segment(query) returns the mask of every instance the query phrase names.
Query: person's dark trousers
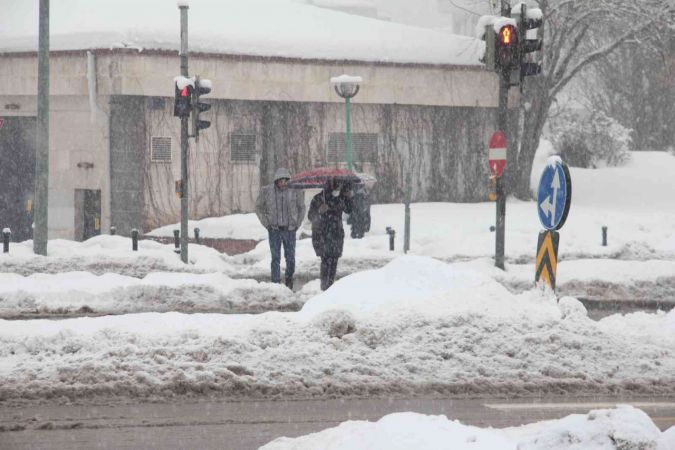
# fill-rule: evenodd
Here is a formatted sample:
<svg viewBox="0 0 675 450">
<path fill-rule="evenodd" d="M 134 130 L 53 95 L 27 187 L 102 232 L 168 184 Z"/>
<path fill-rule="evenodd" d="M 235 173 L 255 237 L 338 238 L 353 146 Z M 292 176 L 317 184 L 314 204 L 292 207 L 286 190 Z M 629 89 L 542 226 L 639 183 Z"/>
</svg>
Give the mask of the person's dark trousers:
<svg viewBox="0 0 675 450">
<path fill-rule="evenodd" d="M 339 257 L 322 257 L 321 260 L 320 272 L 321 286 L 321 290 L 325 291 L 333 284 L 335 279 L 338 261 Z"/>
<path fill-rule="evenodd" d="M 286 266 L 285 277 L 286 285 L 292 288 L 293 282 L 293 278 L 295 267 L 295 252 L 296 234 L 295 230 L 289 230 L 285 228 L 278 229 L 269 229 L 269 242 L 272 259 L 271 264 L 271 279 L 273 283 L 281 283 L 280 267 L 281 249 L 283 243 Z"/>
</svg>

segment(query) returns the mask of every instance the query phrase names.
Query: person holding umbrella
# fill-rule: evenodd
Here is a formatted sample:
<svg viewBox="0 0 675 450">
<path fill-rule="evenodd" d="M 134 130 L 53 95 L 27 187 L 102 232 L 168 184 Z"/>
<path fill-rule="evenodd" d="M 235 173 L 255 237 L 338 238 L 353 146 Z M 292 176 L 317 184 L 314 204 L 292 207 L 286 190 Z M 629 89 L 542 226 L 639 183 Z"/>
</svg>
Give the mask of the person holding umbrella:
<svg viewBox="0 0 675 450">
<path fill-rule="evenodd" d="M 321 258 L 320 274 L 322 290 L 326 290 L 333 284 L 336 275 L 338 260 L 342 254 L 344 239 L 344 231 L 342 221 L 343 212 L 352 213 L 352 192 L 349 185 L 334 178 L 330 178 L 325 184 L 323 190 L 312 199 L 308 213 L 308 218 L 312 224 L 312 244 L 317 256 Z"/>
<path fill-rule="evenodd" d="M 279 168 L 274 175 L 274 183 L 261 188 L 256 203 L 256 214 L 261 223 L 268 231 L 270 251 L 272 256 L 271 267 L 271 279 L 273 283 L 281 283 L 280 267 L 281 247 L 283 243 L 286 264 L 285 284 L 289 289 L 293 290 L 293 279 L 295 267 L 295 254 L 296 232 L 302 223 L 305 209 L 304 196 L 303 191 L 290 189 L 287 184 L 291 176 L 289 171 L 284 168 Z"/>
</svg>

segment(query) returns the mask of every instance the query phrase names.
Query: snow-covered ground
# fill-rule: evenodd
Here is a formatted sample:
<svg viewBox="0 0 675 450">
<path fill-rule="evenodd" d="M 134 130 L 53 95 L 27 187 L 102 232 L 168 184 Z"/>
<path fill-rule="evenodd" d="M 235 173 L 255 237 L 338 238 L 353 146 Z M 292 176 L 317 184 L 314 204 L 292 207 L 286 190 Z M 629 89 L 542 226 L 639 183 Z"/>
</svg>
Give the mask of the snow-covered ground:
<svg viewBox="0 0 675 450">
<path fill-rule="evenodd" d="M 235 397 L 330 397 L 348 395 L 426 394 L 494 394 L 515 395 L 633 393 L 647 394 L 672 393 L 675 388 L 675 313 L 617 315 L 598 321 L 589 320 L 581 303 L 569 297 L 559 300 L 534 290 L 516 296 L 490 277 L 425 257 L 405 255 L 381 269 L 358 273 L 338 281 L 331 289 L 310 299 L 299 312 L 241 315 L 154 313 L 62 320 L 0 321 L 0 400 L 68 398 L 87 399 L 97 396 L 164 398 L 179 394 L 196 395 L 220 394 Z"/>
<path fill-rule="evenodd" d="M 264 240 L 250 253 L 231 257 L 204 246 L 190 245 L 190 264 L 183 265 L 171 246 L 141 240 L 139 252 L 132 252 L 130 239 L 118 236 L 100 236 L 83 243 L 50 240 L 48 258 L 32 254 L 32 242 L 11 245 L 9 254 L 0 254 L 0 313 L 5 315 L 80 313 L 127 315 L 59 320 L 0 320 L 0 400 L 106 396 L 167 397 L 178 394 L 215 394 L 245 397 L 320 397 L 348 395 L 425 393 L 522 395 L 625 392 L 657 394 L 675 389 L 675 313 L 615 315 L 598 321 L 589 320 L 583 306 L 573 298 L 556 299 L 531 288 L 534 271 L 532 263 L 539 226 L 534 203 L 510 201 L 507 208 L 507 271 L 496 270 L 492 264 L 494 204 L 413 204 L 412 255 L 401 255 L 403 205 L 378 205 L 373 208 L 373 229 L 365 240 L 347 239 L 339 273 L 353 272 L 322 294 L 317 287 L 316 260 L 308 239 L 298 241 L 298 277 L 307 283 L 295 294 L 282 287 L 250 279 L 269 277 L 269 251 Z M 672 301 L 675 281 L 675 199 L 667 174 L 675 172 L 675 156 L 663 153 L 637 153 L 625 168 L 572 171 L 574 198 L 569 218 L 561 233 L 558 293 L 605 298 L 636 298 Z M 253 215 L 211 219 L 209 232 L 248 238 L 244 232 L 260 233 Z M 296 309 L 305 304 L 299 312 L 272 312 L 255 315 L 203 313 Z M 389 252 L 385 226 L 397 228 L 397 251 Z M 600 226 L 609 225 L 609 247 L 601 247 Z"/>
<path fill-rule="evenodd" d="M 49 240 L 48 245 L 48 257 L 33 254 L 33 242 L 29 240 L 18 244 L 11 244 L 9 254 L 0 253 L 0 272 L 8 272 L 29 275 L 37 273 L 57 273 L 77 271 L 85 271 L 103 275 L 109 272 L 136 277 L 145 277 L 148 273 L 161 271 L 202 273 L 215 272 L 226 272 L 232 270 L 223 255 L 211 248 L 198 245 L 190 245 L 189 261 L 188 265 L 182 263 L 179 255 L 174 252 L 172 245 L 165 245 L 149 240 L 139 240 L 138 251 L 133 252 L 131 238 L 119 236 L 100 235 L 83 242 L 78 242 L 67 240 Z"/>
<path fill-rule="evenodd" d="M 140 241 L 139 252 L 131 252 L 131 239 L 118 236 L 99 236 L 82 243 L 63 240 L 49 241 L 49 257 L 34 256 L 31 241 L 11 245 L 9 255 L 0 254 L 0 270 L 4 286 L 0 286 L 0 317 L 15 317 L 24 314 L 100 314 L 161 311 L 196 312 L 225 312 L 297 309 L 317 291 L 318 263 L 309 239 L 300 239 L 297 244 L 297 284 L 310 283 L 307 289 L 291 294 L 268 284 L 249 282 L 249 287 L 242 289 L 240 281 L 227 278 L 269 280 L 270 255 L 267 240 L 262 240 L 252 252 L 231 257 L 204 246 L 190 245 L 190 265 L 182 264 L 172 245 L 164 245 L 151 241 Z M 671 303 L 675 298 L 675 190 L 667 178 L 667 173 L 675 173 L 675 157 L 666 153 L 635 153 L 626 167 L 592 170 L 572 169 L 574 198 L 568 221 L 561 233 L 557 286 L 559 294 L 593 299 L 658 301 Z M 515 294 L 531 289 L 534 273 L 533 259 L 539 226 L 535 203 L 512 200 L 507 205 L 506 271 L 496 270 L 493 265 L 494 235 L 488 228 L 494 221 L 494 204 L 417 203 L 412 205 L 412 253 L 450 261 L 459 269 L 470 269 L 495 279 Z M 344 256 L 339 262 L 338 277 L 379 267 L 402 255 L 403 204 L 372 206 L 372 231 L 362 240 L 346 239 Z M 267 235 L 253 213 L 191 221 L 191 228 L 199 227 L 204 237 L 261 240 Z M 395 252 L 389 252 L 386 226 L 393 226 L 397 231 Z M 171 276 L 156 275 L 171 271 L 182 285 L 161 285 L 153 280 L 168 280 Z M 609 246 L 601 246 L 601 225 L 609 225 Z M 175 224 L 152 231 L 152 235 L 171 235 Z M 543 144 L 538 166 L 545 159 L 548 147 Z M 203 282 L 209 273 L 219 282 Z M 68 272 L 91 272 L 81 276 Z"/>
<path fill-rule="evenodd" d="M 572 204 L 567 222 L 560 232 L 559 260 L 598 258 L 636 260 L 665 259 L 675 260 L 675 187 L 669 175 L 675 172 L 675 156 L 664 152 L 633 152 L 630 163 L 620 168 L 588 169 L 571 168 L 572 188 Z M 436 203 L 416 203 L 411 205 L 411 253 L 435 257 L 446 260 L 461 260 L 494 256 L 494 233 L 489 230 L 495 223 L 495 203 L 486 202 L 474 204 Z M 340 263 L 342 268 L 350 273 L 348 266 L 355 260 L 391 259 L 394 254 L 403 254 L 404 206 L 400 204 L 373 205 L 371 232 L 362 240 L 346 239 L 344 256 Z M 542 228 L 538 220 L 536 203 L 509 199 L 506 210 L 506 257 L 508 262 L 515 263 L 530 262 L 534 260 L 538 233 Z M 269 266 L 269 250 L 266 242 L 261 242 L 256 249 L 238 259 L 256 263 L 261 267 Z M 301 240 L 298 244 L 297 257 L 301 262 L 310 263 L 316 260 L 309 241 Z M 231 218 L 222 218 L 221 228 L 212 224 L 213 237 L 227 234 Z M 395 252 L 389 252 L 389 237 L 385 230 L 388 226 L 396 229 Z M 608 226 L 608 246 L 602 247 L 602 226 Z M 259 224 L 251 229 L 251 239 L 262 238 Z M 548 146 L 543 144 L 540 153 L 545 156 Z M 536 162 L 539 167 L 544 163 L 540 159 Z M 540 173 L 536 166 L 532 173 Z"/>
<path fill-rule="evenodd" d="M 261 312 L 275 310 L 297 310 L 302 306 L 301 295 L 295 295 L 283 285 L 268 283 L 260 283 L 254 280 L 234 280 L 223 274 L 152 273 L 141 279 L 110 273 L 98 276 L 88 272 L 69 272 L 60 274 L 36 274 L 26 277 L 20 275 L 0 273 L 0 317 L 15 317 L 37 315 L 103 314 L 121 314 L 133 312 L 163 312 L 167 311 L 232 313 Z"/>
<path fill-rule="evenodd" d="M 260 450 L 393 450 L 554 450 L 637 450 L 641 449 L 660 450 L 675 450 L 675 427 L 662 433 L 644 412 L 629 406 L 621 406 L 614 409 L 593 410 L 587 414 L 577 414 L 568 416 L 559 420 L 535 423 L 520 427 L 504 429 L 485 429 L 464 425 L 457 421 L 448 420 L 445 416 L 431 416 L 414 413 L 398 413 L 388 415 L 376 422 L 356 421 L 345 422 L 337 427 L 297 438 L 279 438 L 264 446 Z"/>
</svg>

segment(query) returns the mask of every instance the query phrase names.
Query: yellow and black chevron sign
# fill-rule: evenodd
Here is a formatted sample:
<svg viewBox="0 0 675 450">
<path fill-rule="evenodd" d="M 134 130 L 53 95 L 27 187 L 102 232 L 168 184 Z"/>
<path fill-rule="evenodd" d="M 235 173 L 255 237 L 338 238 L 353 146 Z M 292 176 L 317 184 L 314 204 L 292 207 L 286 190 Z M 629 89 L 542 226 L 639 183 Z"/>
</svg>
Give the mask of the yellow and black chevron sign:
<svg viewBox="0 0 675 450">
<path fill-rule="evenodd" d="M 539 232 L 537 249 L 536 264 L 535 283 L 545 282 L 551 289 L 555 290 L 556 280 L 557 261 L 559 238 L 559 233 L 551 230 Z"/>
</svg>

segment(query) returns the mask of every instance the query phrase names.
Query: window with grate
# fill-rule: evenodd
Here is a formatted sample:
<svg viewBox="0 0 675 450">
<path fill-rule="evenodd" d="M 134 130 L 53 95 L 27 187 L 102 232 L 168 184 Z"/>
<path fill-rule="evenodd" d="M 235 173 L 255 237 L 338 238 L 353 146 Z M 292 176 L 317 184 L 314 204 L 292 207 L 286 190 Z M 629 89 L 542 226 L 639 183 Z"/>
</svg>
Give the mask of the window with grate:
<svg viewBox="0 0 675 450">
<path fill-rule="evenodd" d="M 230 143 L 230 158 L 231 162 L 242 162 L 247 163 L 256 161 L 256 135 L 252 133 L 230 133 L 229 139 Z"/>
<path fill-rule="evenodd" d="M 374 133 L 352 133 L 352 158 L 353 162 L 358 162 L 367 163 L 376 161 L 378 146 L 378 134 Z M 329 138 L 326 158 L 328 163 L 343 162 L 347 160 L 346 156 L 345 133 L 330 133 Z"/>
<path fill-rule="evenodd" d="M 151 139 L 151 162 L 172 162 L 172 141 L 171 137 L 162 137 L 153 136 Z"/>
</svg>

